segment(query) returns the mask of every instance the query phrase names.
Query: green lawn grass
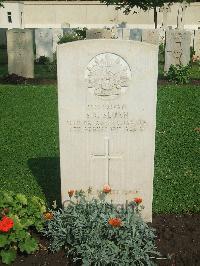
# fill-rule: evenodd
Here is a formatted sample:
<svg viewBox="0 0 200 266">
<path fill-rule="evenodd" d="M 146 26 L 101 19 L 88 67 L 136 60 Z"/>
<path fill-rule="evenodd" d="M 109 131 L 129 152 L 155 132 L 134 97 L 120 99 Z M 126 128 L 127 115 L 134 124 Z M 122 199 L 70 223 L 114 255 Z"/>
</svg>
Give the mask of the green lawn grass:
<svg viewBox="0 0 200 266">
<path fill-rule="evenodd" d="M 193 79 L 200 79 L 200 62 L 199 64 L 195 63 L 193 63 L 191 68 L 190 71 L 190 78 Z"/>
<path fill-rule="evenodd" d="M 36 195 L 45 198 L 50 205 L 54 199 L 60 200 L 59 158 L 57 103 L 57 91 L 55 86 L 22 86 L 0 85 L 0 108 L 1 118 L 0 131 L 1 155 L 0 166 L 0 190 L 12 190 L 30 195 Z M 200 127 L 199 123 L 200 111 L 200 91 L 198 87 L 189 85 L 181 86 L 176 86 L 161 86 L 158 90 L 157 119 L 156 144 L 154 191 L 154 196 L 153 209 L 154 213 L 168 213 L 195 212 L 200 211 L 200 162 L 199 158 L 200 154 L 200 133 L 193 129 Z"/>
<path fill-rule="evenodd" d="M 52 86 L 8 86 L 0 85 L 0 112 L 1 116 L 0 130 L 1 156 L 0 165 L 0 190 L 12 190 L 31 195 L 37 195 L 43 197 L 47 196 L 47 201 L 51 201 L 56 198 L 59 200 L 60 189 L 59 182 L 58 148 L 58 140 L 57 97 L 56 88 Z"/>
<path fill-rule="evenodd" d="M 158 91 L 157 116 L 156 145 L 155 167 L 154 190 L 154 201 L 153 208 L 155 212 L 186 212 L 190 211 L 195 212 L 200 211 L 200 162 L 199 158 L 200 154 L 200 132 L 195 131 L 194 129 L 200 127 L 200 91 L 198 86 L 186 85 L 182 86 L 169 85 L 160 87 Z"/>
</svg>

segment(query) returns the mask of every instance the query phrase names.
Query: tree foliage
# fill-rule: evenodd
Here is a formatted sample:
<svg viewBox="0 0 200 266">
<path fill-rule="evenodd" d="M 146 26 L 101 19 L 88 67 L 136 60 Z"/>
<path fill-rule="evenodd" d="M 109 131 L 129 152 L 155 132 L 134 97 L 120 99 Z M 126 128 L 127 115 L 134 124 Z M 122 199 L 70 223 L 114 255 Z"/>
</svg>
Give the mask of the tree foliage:
<svg viewBox="0 0 200 266">
<path fill-rule="evenodd" d="M 163 4 L 168 4 L 168 5 L 172 4 L 176 2 L 185 2 L 189 3 L 190 2 L 194 2 L 194 0 L 152 0 L 100 0 L 101 2 L 106 4 L 107 6 L 110 5 L 115 5 L 117 10 L 120 9 L 122 9 L 124 14 L 129 14 L 135 7 L 143 10 L 146 11 L 153 8 L 154 10 L 154 18 L 155 28 L 157 28 L 157 12 L 156 7 L 161 7 L 165 5 Z M 133 13 L 138 13 L 135 11 L 133 11 Z"/>
<path fill-rule="evenodd" d="M 171 4 L 175 2 L 184 2 L 184 0 L 178 0 L 180 1 L 174 0 L 176 1 L 170 0 L 132 0 L 101 0 L 101 2 L 106 4 L 107 5 L 116 5 L 116 9 L 123 9 L 123 12 L 126 14 L 130 13 L 134 7 L 136 7 L 146 11 L 149 9 L 157 7 L 161 7 L 166 3 Z M 191 0 L 187 0 L 186 2 L 192 2 Z"/>
</svg>

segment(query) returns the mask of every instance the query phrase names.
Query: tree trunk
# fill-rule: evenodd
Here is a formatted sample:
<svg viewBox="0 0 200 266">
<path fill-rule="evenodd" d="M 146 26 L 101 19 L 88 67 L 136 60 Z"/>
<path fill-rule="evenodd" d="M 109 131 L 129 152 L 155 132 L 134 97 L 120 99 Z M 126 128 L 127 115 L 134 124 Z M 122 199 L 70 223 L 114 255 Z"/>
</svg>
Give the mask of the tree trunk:
<svg viewBox="0 0 200 266">
<path fill-rule="evenodd" d="M 155 29 L 157 29 L 157 24 L 158 20 L 157 22 L 158 17 L 157 16 L 157 11 L 155 6 L 154 9 L 154 19 Z"/>
</svg>

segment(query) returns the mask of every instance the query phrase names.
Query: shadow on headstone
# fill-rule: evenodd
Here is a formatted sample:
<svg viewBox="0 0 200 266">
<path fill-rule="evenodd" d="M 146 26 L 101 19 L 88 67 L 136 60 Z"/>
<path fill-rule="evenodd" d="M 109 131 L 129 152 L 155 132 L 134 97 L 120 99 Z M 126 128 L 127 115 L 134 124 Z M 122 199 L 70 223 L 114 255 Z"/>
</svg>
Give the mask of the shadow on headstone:
<svg viewBox="0 0 200 266">
<path fill-rule="evenodd" d="M 38 183 L 42 189 L 44 193 L 49 207 L 52 207 L 53 201 L 57 200 L 56 201 L 58 207 L 61 207 L 61 193 L 60 188 L 61 190 L 60 175 L 60 171 L 59 158 L 57 157 L 42 157 L 38 158 L 32 158 L 28 160 L 28 166 L 37 180 Z"/>
<path fill-rule="evenodd" d="M 8 63 L 7 50 L 7 40 L 6 33 L 7 29 L 5 28 L 0 28 L 0 65 L 6 65 Z"/>
</svg>

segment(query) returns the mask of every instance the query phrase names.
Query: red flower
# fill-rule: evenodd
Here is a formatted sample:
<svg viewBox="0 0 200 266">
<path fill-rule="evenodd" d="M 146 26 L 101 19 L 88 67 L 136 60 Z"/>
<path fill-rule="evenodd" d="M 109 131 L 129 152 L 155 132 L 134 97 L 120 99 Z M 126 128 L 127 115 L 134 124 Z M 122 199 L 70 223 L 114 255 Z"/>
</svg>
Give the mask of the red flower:
<svg viewBox="0 0 200 266">
<path fill-rule="evenodd" d="M 105 184 L 103 188 L 103 192 L 106 193 L 110 193 L 111 191 L 111 187 L 107 184 Z"/>
<path fill-rule="evenodd" d="M 68 189 L 68 194 L 70 198 L 72 197 L 75 191 L 75 190 L 70 189 L 69 191 Z"/>
<path fill-rule="evenodd" d="M 138 204 L 140 204 L 142 202 L 142 198 L 138 197 L 136 198 L 134 198 L 134 202 Z"/>
<path fill-rule="evenodd" d="M 0 222 L 0 231 L 3 232 L 8 232 L 12 227 L 13 229 L 14 224 L 13 220 L 11 218 L 4 216 Z"/>
<path fill-rule="evenodd" d="M 118 227 L 122 226 L 122 222 L 121 219 L 117 218 L 112 218 L 110 219 L 109 219 L 108 223 L 114 227 Z"/>
<path fill-rule="evenodd" d="M 43 214 L 44 219 L 47 220 L 52 220 L 54 216 L 52 212 L 47 212 Z"/>
</svg>

